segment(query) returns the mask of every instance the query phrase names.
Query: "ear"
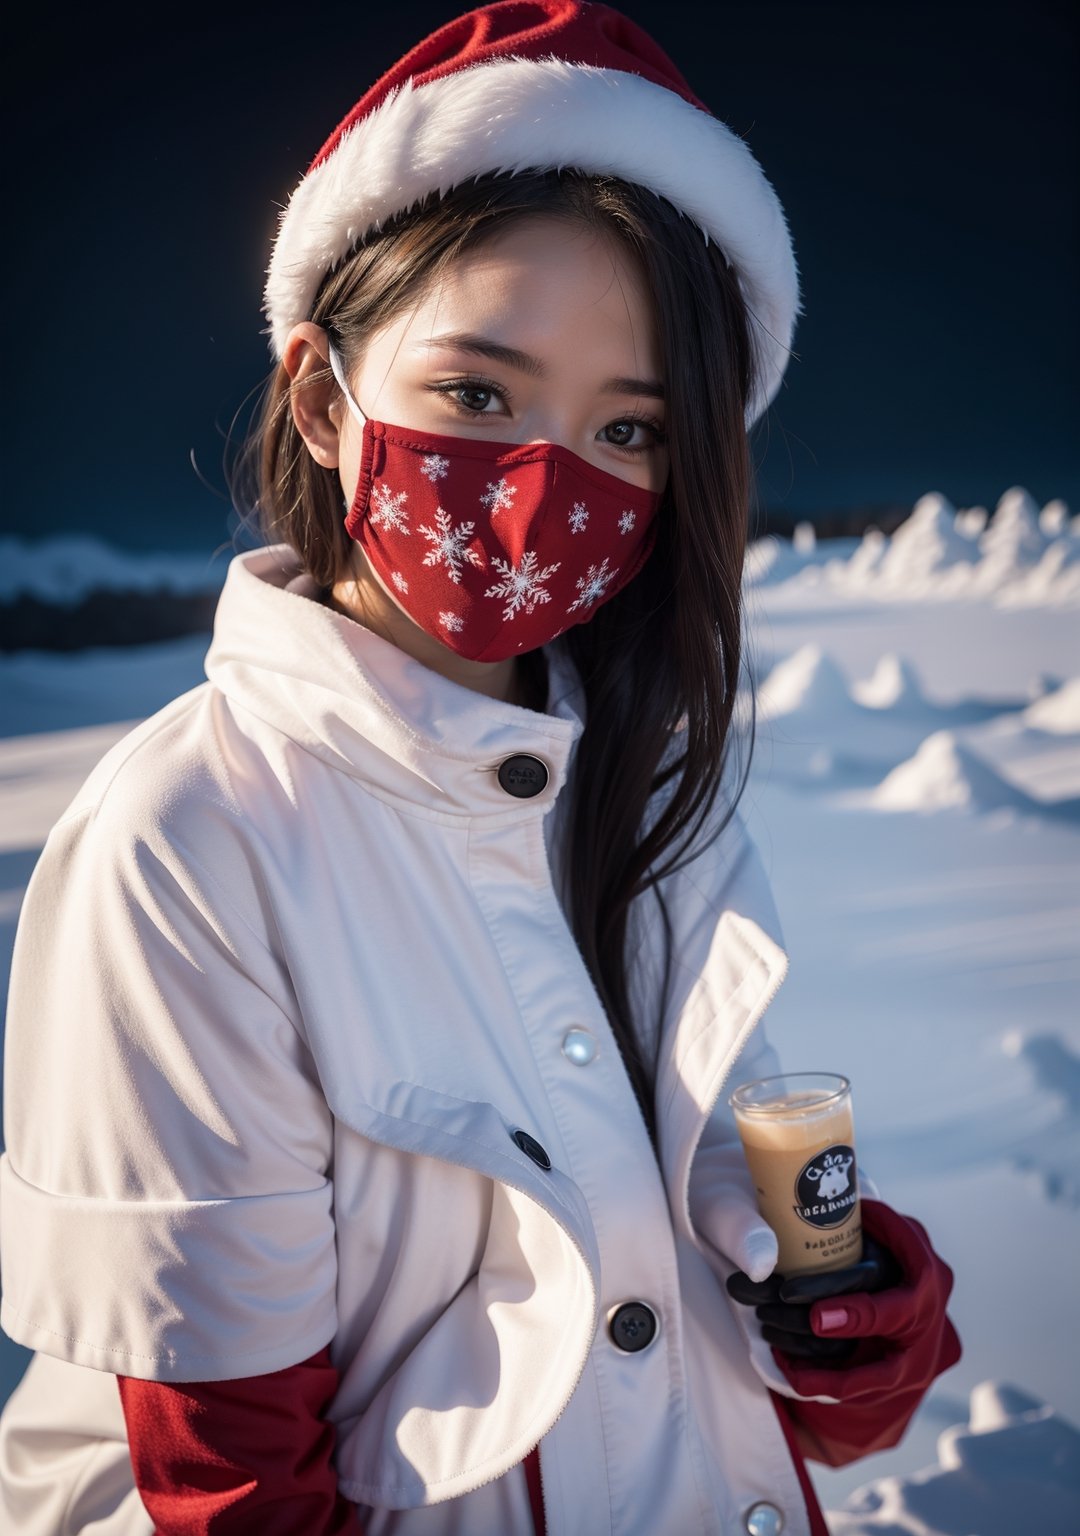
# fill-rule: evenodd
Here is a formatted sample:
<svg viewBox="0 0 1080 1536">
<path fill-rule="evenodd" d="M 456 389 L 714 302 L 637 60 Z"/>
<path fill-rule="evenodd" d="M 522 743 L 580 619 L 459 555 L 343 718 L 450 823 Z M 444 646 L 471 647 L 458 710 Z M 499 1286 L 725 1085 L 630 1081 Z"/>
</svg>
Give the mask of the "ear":
<svg viewBox="0 0 1080 1536">
<path fill-rule="evenodd" d="M 325 331 L 315 323 L 304 321 L 291 328 L 282 357 L 282 364 L 291 379 L 290 406 L 295 424 L 313 458 L 323 468 L 338 468 L 340 455 L 339 431 L 342 405 L 340 390 L 329 372 L 329 342 Z M 315 377 L 324 372 L 328 373 L 325 379 Z"/>
</svg>

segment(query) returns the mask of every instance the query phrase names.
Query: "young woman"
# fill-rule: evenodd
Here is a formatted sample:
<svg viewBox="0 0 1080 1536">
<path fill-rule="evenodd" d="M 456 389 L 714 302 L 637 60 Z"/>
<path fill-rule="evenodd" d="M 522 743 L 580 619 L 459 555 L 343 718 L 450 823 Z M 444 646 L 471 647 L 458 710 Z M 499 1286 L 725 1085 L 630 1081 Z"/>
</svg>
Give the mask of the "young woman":
<svg viewBox="0 0 1080 1536">
<path fill-rule="evenodd" d="M 0 1488 L 19 1532 L 421 1536 L 672 1536 L 824 1532 L 802 1458 L 838 1463 L 896 1442 L 929 1383 L 959 1355 L 944 1309 L 952 1278 L 918 1224 L 865 1197 L 866 1260 L 839 1275 L 781 1283 L 726 1105 L 731 1085 L 777 1068 L 759 1022 L 787 967 L 763 870 L 736 814 L 741 572 L 752 478 L 746 434 L 779 389 L 798 308 L 794 257 L 777 197 L 744 143 L 702 106 L 655 42 L 614 10 L 573 0 L 506 0 L 449 23 L 368 92 L 326 143 L 282 218 L 266 290 L 276 370 L 257 444 L 266 548 L 233 560 L 202 685 L 171 704 L 107 754 L 53 831 L 27 894 L 12 974 L 3 1188 L 3 1328 L 38 1353 L 0 1421 Z"/>
</svg>

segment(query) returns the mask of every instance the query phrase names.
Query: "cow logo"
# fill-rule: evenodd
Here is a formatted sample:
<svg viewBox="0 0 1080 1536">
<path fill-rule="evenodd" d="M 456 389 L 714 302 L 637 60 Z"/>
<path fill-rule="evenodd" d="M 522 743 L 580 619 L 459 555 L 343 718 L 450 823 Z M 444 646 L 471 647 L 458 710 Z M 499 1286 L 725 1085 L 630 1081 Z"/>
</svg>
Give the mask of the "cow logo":
<svg viewBox="0 0 1080 1536">
<path fill-rule="evenodd" d="M 795 1214 L 808 1224 L 818 1228 L 839 1227 L 849 1219 L 858 1197 L 854 1152 L 850 1146 L 834 1145 L 819 1152 L 804 1165 L 795 1182 Z"/>
</svg>

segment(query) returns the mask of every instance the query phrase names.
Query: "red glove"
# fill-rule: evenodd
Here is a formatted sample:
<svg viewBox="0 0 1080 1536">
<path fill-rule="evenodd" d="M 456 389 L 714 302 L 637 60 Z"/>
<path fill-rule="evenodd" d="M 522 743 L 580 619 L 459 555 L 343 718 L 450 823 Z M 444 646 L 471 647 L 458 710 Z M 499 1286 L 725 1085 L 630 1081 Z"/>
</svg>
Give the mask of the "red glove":
<svg viewBox="0 0 1080 1536">
<path fill-rule="evenodd" d="M 144 1505 L 154 1521 L 156 1536 L 330 1536 L 362 1536 L 356 1506 L 339 1494 L 333 1461 L 334 1429 L 321 1417 L 336 1393 L 339 1376 L 327 1346 L 304 1362 L 266 1375 L 208 1383 L 165 1383 L 118 1376 L 135 1479 Z"/>
<path fill-rule="evenodd" d="M 835 1467 L 897 1444 L 932 1381 L 961 1358 L 960 1341 L 944 1310 L 953 1286 L 953 1272 L 934 1251 L 924 1228 L 916 1220 L 898 1214 L 877 1200 L 862 1200 L 863 1229 L 894 1258 L 902 1275 L 898 1284 L 876 1293 L 856 1292 L 813 1302 L 808 1313 L 813 1334 L 834 1340 L 857 1340 L 856 1352 L 841 1363 L 827 1364 L 788 1356 L 773 1348 L 773 1355 L 787 1380 L 803 1397 L 824 1394 L 840 1400 L 834 1404 L 783 1399 L 804 1454 Z"/>
</svg>

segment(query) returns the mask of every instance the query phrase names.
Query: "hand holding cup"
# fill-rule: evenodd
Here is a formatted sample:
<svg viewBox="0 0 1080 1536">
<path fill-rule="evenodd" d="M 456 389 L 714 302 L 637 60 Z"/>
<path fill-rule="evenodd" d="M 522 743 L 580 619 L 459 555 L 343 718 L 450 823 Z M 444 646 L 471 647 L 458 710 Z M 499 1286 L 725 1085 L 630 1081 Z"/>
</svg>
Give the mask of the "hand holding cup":
<svg viewBox="0 0 1080 1536">
<path fill-rule="evenodd" d="M 754 1282 L 742 1271 L 733 1272 L 726 1281 L 728 1293 L 740 1304 L 754 1307 L 766 1341 L 789 1356 L 840 1363 L 852 1357 L 858 1348 L 859 1339 L 822 1337 L 814 1327 L 829 1329 L 835 1316 L 847 1321 L 848 1308 L 828 1306 L 829 1302 L 850 1293 L 872 1294 L 896 1286 L 902 1272 L 890 1253 L 872 1238 L 866 1236 L 862 1260 L 841 1270 L 820 1270 L 785 1279 L 776 1273 L 761 1282 Z"/>
</svg>

